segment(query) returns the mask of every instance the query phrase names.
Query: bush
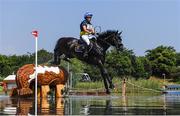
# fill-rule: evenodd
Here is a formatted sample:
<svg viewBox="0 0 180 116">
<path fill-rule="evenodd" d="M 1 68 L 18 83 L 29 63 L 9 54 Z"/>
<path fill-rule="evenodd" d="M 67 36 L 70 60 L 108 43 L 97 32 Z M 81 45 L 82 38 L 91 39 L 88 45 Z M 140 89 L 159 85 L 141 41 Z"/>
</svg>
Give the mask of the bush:
<svg viewBox="0 0 180 116">
<path fill-rule="evenodd" d="M 173 47 L 169 46 L 161 46 L 163 45 L 157 47 L 157 48 L 150 50 L 145 51 L 147 52 L 146 58 L 147 57 L 151 63 L 152 67 L 152 74 L 157 76 L 161 76 L 164 72 L 167 76 L 170 75 L 171 71 L 172 68 L 176 66 L 176 56 L 175 49 Z"/>
<path fill-rule="evenodd" d="M 5 77 L 0 76 L 0 82 L 1 80 L 2 82 Z"/>
</svg>

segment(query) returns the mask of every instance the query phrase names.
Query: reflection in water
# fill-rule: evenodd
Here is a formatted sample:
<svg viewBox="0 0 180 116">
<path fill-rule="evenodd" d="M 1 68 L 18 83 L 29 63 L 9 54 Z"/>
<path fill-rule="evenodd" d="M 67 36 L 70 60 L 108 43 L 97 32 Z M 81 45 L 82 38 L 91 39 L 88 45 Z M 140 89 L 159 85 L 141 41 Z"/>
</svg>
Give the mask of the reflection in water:
<svg viewBox="0 0 180 116">
<path fill-rule="evenodd" d="M 164 113 L 162 114 L 166 115 L 166 94 L 164 94 L 163 97 L 163 105 Z"/>
<path fill-rule="evenodd" d="M 7 114 L 22 115 L 26 115 L 30 113 L 33 114 L 32 112 L 34 112 L 33 105 L 34 105 L 33 100 L 33 99 L 22 98 L 20 99 L 16 98 L 12 99 L 14 98 L 10 98 L 7 96 L 3 98 L 0 97 L 0 104 L 1 104 L 0 108 L 1 110 L 0 115 Z"/>
<path fill-rule="evenodd" d="M 30 112 L 34 111 L 34 109 L 32 109 L 32 108 L 34 104 L 33 99 L 22 99 L 24 100 L 16 99 L 11 99 L 13 105 L 14 104 L 18 104 L 17 109 L 17 110 L 16 114 L 19 115 L 26 115 Z"/>
<path fill-rule="evenodd" d="M 26 115 L 30 114 L 33 115 L 34 113 L 34 99 L 30 98 L 10 98 L 6 96 L 2 100 L 0 97 L 0 115 L 8 114 L 21 115 Z M 38 99 L 38 114 L 44 115 L 53 114 L 63 115 L 64 113 L 64 99 L 62 98 L 58 98 L 54 100 L 55 99 L 41 98 L 43 99 Z"/>
<path fill-rule="evenodd" d="M 38 107 L 39 105 L 38 110 L 38 114 L 45 115 L 52 114 L 63 115 L 64 113 L 64 98 L 55 98 L 57 99 L 52 98 L 48 99 L 49 98 L 41 98 L 43 99 L 38 99 L 39 102 Z"/>
<path fill-rule="evenodd" d="M 48 114 L 55 115 L 126 115 L 124 114 L 131 115 L 140 115 L 138 114 L 144 115 L 146 114 L 151 115 L 176 114 L 180 114 L 180 96 L 172 95 L 162 95 L 160 96 L 107 96 L 70 96 L 67 98 L 59 98 L 55 99 L 54 97 L 38 99 L 38 114 L 45 115 L 50 115 Z M 34 99 L 30 98 L 29 99 L 25 98 L 10 98 L 6 96 L 0 96 L 0 115 L 6 114 L 23 115 L 34 114 Z"/>
<path fill-rule="evenodd" d="M 105 113 L 103 114 L 108 114 L 109 115 L 113 114 L 112 109 L 112 101 L 110 100 L 106 100 Z"/>
<path fill-rule="evenodd" d="M 126 96 L 122 96 L 122 106 L 123 110 L 125 113 L 126 115 L 127 109 L 127 100 Z"/>
</svg>

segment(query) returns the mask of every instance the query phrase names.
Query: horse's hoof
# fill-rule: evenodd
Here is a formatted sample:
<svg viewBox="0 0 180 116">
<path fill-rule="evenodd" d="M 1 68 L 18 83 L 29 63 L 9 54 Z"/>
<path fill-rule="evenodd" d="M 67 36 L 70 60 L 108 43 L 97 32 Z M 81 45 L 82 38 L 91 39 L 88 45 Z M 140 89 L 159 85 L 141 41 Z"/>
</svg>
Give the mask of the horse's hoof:
<svg viewBox="0 0 180 116">
<path fill-rule="evenodd" d="M 114 84 L 112 84 L 108 87 L 111 89 L 115 89 L 115 88 Z"/>
<path fill-rule="evenodd" d="M 109 90 L 108 90 L 106 90 L 106 94 L 108 94 L 109 96 L 110 92 Z"/>
</svg>

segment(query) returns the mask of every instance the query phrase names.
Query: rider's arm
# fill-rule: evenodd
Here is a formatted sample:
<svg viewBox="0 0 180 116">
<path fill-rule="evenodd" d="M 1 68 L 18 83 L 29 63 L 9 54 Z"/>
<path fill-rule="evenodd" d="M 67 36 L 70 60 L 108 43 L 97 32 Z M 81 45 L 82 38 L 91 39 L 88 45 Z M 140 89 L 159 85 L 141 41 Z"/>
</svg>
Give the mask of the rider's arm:
<svg viewBox="0 0 180 116">
<path fill-rule="evenodd" d="M 88 33 L 92 33 L 92 31 L 88 30 L 86 26 L 84 24 L 83 26 L 83 30 Z"/>
<path fill-rule="evenodd" d="M 96 29 L 92 28 L 91 33 L 94 34 L 95 34 L 95 30 Z"/>
</svg>

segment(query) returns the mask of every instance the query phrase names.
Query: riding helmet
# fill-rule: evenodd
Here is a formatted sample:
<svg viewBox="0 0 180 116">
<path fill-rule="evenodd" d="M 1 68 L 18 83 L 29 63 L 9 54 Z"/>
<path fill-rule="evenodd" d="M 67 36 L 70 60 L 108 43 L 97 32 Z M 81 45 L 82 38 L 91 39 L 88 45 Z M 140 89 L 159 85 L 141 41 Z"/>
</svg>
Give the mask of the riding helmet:
<svg viewBox="0 0 180 116">
<path fill-rule="evenodd" d="M 85 20 L 87 16 L 88 18 L 88 16 L 91 17 L 94 15 L 90 12 L 86 12 L 84 15 Z"/>
</svg>

